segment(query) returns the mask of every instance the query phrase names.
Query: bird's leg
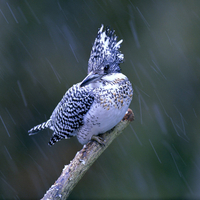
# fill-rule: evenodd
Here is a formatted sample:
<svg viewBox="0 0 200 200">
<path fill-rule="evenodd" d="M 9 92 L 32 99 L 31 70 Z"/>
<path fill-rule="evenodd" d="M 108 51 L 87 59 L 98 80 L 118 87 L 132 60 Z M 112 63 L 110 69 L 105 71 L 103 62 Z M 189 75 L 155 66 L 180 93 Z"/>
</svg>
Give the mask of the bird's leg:
<svg viewBox="0 0 200 200">
<path fill-rule="evenodd" d="M 91 137 L 91 140 L 93 140 L 97 142 L 101 145 L 105 146 L 104 142 L 106 141 L 100 136 L 94 135 Z"/>
</svg>

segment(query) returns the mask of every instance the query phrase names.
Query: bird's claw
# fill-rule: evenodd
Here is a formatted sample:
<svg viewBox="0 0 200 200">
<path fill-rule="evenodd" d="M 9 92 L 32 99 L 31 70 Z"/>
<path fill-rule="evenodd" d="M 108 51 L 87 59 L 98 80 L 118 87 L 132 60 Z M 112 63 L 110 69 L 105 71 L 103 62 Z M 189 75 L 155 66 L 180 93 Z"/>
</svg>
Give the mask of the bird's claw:
<svg viewBox="0 0 200 200">
<path fill-rule="evenodd" d="M 99 143 L 100 145 L 105 146 L 105 140 L 100 136 L 93 135 L 91 138 L 91 140 L 93 140 Z"/>
</svg>

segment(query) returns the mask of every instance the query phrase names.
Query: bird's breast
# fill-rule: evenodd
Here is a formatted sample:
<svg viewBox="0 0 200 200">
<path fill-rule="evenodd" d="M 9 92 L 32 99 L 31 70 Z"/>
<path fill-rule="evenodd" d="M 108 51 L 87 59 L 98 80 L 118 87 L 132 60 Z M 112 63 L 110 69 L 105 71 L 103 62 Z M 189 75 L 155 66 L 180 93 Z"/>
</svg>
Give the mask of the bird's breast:
<svg viewBox="0 0 200 200">
<path fill-rule="evenodd" d="M 88 125 L 90 124 L 93 130 L 93 133 L 96 134 L 102 133 L 107 131 L 114 127 L 117 123 L 119 123 L 125 114 L 131 102 L 133 93 L 132 85 L 131 84 L 125 76 L 121 77 L 119 77 L 114 79 L 111 81 L 106 80 L 102 80 L 101 87 L 96 88 L 93 90 L 94 94 L 94 101 L 86 117 Z"/>
</svg>

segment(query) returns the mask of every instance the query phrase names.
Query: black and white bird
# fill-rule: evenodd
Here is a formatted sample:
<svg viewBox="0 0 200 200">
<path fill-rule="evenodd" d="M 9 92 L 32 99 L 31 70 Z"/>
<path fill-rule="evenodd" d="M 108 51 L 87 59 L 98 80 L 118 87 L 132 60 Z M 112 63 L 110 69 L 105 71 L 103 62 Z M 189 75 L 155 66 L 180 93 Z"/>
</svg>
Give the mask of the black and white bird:
<svg viewBox="0 0 200 200">
<path fill-rule="evenodd" d="M 132 99 L 133 91 L 131 83 L 125 75 L 121 73 L 121 70 L 119 66 L 124 60 L 124 55 L 119 51 L 120 45 L 123 40 L 117 41 L 117 37 L 114 33 L 114 30 L 111 30 L 107 27 L 103 32 L 103 24 L 98 31 L 98 33 L 94 43 L 88 63 L 88 74 L 83 81 L 72 86 L 65 94 L 54 110 L 49 120 L 34 127 L 28 131 L 30 136 L 41 130 L 48 128 L 52 130 L 53 134 L 48 144 L 51 145 L 63 139 L 67 139 L 75 135 L 81 144 L 85 144 L 90 140 L 103 133 L 111 129 L 121 121 L 127 111 Z"/>
</svg>

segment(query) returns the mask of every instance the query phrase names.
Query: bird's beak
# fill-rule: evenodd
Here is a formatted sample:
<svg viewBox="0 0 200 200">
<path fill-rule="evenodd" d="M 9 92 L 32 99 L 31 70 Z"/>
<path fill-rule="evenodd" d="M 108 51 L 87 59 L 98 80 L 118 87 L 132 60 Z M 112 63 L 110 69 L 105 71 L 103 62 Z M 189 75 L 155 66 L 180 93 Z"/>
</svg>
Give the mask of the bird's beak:
<svg viewBox="0 0 200 200">
<path fill-rule="evenodd" d="M 89 73 L 82 82 L 81 81 L 80 87 L 82 87 L 89 84 L 90 83 L 100 79 L 103 75 L 95 73 L 93 71 Z"/>
</svg>

